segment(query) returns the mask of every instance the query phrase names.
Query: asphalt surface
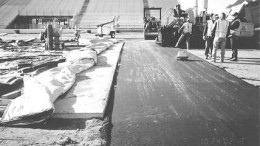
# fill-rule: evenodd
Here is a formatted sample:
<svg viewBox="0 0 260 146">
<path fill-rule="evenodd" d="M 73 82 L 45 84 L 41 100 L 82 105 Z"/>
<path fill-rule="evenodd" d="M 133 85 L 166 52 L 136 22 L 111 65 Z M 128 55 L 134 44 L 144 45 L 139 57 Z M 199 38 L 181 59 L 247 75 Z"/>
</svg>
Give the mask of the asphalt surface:
<svg viewBox="0 0 260 146">
<path fill-rule="evenodd" d="M 221 69 L 191 54 L 188 61 L 177 61 L 176 56 L 179 49 L 166 47 L 162 48 L 152 41 L 145 41 L 141 39 L 127 39 L 123 50 L 114 97 L 114 102 L 112 116 L 112 122 L 113 126 L 111 134 L 111 145 L 162 145 L 185 146 L 247 146 L 259 146 L 259 88 L 251 85 L 243 81 Z"/>
</svg>

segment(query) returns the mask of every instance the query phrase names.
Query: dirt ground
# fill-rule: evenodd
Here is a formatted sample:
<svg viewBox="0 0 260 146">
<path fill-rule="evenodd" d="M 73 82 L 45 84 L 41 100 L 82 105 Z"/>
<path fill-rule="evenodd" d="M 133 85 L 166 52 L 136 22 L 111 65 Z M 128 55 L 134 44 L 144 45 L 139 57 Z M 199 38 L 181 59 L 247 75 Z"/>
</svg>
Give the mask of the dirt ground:
<svg viewBox="0 0 260 146">
<path fill-rule="evenodd" d="M 46 123 L 38 125 L 27 127 L 0 127 L 0 145 L 9 146 L 18 146 L 37 145 L 41 146 L 58 145 L 83 145 L 106 145 L 106 133 L 107 133 L 106 129 L 107 125 L 106 124 L 106 120 L 93 119 L 89 120 L 72 120 L 68 121 L 61 120 L 57 120 L 50 119 Z"/>
</svg>

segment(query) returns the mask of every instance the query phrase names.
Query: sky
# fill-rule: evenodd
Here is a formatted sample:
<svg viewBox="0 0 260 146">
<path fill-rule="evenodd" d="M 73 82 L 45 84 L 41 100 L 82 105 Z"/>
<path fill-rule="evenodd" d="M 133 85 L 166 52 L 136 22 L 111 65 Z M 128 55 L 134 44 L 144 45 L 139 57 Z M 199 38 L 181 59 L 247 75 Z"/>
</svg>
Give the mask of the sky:
<svg viewBox="0 0 260 146">
<path fill-rule="evenodd" d="M 208 0 L 208 13 L 218 13 L 225 12 L 225 8 L 229 5 L 232 4 L 238 0 Z M 178 0 L 181 4 L 182 9 L 184 9 L 184 10 L 189 8 L 193 8 L 195 5 L 196 0 Z M 199 8 L 198 6 L 199 12 L 203 10 L 204 0 L 198 0 L 198 2 Z"/>
</svg>

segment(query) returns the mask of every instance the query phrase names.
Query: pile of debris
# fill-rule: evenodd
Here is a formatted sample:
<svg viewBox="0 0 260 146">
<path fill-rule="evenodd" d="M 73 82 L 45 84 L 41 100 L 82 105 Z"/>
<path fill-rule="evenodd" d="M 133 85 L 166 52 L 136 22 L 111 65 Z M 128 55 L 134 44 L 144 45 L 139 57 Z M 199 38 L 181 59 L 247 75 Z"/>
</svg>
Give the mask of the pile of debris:
<svg viewBox="0 0 260 146">
<path fill-rule="evenodd" d="M 33 51 L 43 51 L 44 49 L 44 42 L 36 38 L 31 38 L 27 40 L 9 40 L 5 41 L 0 38 L 0 50 L 3 51 L 3 50 L 6 51 L 24 52 Z"/>
</svg>

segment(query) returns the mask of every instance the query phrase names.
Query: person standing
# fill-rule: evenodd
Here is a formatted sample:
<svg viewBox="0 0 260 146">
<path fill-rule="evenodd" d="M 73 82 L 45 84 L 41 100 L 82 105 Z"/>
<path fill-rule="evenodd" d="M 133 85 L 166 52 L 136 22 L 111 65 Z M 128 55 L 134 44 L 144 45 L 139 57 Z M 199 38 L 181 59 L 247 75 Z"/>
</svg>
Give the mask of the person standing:
<svg viewBox="0 0 260 146">
<path fill-rule="evenodd" d="M 212 61 L 215 62 L 216 62 L 216 59 L 217 49 L 221 49 L 221 62 L 225 62 L 224 61 L 225 54 L 226 40 L 230 32 L 229 23 L 226 19 L 226 15 L 225 13 L 221 13 L 218 20 L 216 20 L 213 26 L 212 33 L 211 35 L 214 36 L 213 45 L 213 57 Z"/>
<path fill-rule="evenodd" d="M 212 56 L 213 42 L 213 38 L 214 38 L 211 33 L 215 20 L 214 14 L 211 14 L 210 16 L 210 20 L 208 20 L 205 26 L 203 34 L 203 38 L 205 41 L 205 53 L 206 59 L 208 59 L 209 53 L 209 51 L 211 56 Z"/>
<path fill-rule="evenodd" d="M 230 61 L 236 61 L 238 60 L 237 56 L 238 52 L 237 46 L 238 36 L 235 34 L 240 25 L 241 21 L 239 17 L 239 15 L 237 12 L 233 14 L 234 18 L 232 21 L 230 25 L 230 30 L 231 28 L 230 33 L 231 33 L 230 38 L 230 43 L 232 51 L 232 58 L 231 56 Z"/>
<path fill-rule="evenodd" d="M 175 46 L 176 48 L 179 47 L 180 43 L 182 43 L 186 38 L 186 47 L 188 51 L 190 48 L 190 40 L 192 32 L 192 24 L 189 19 L 188 17 L 185 23 L 184 23 L 178 31 L 180 34 L 182 30 L 182 33 L 179 39 L 178 40 L 178 41 Z"/>
<path fill-rule="evenodd" d="M 187 15 L 186 13 L 185 15 L 185 11 L 181 9 L 181 8 L 180 4 L 177 4 L 176 7 L 176 9 L 174 9 L 174 17 L 183 17 Z"/>
</svg>

